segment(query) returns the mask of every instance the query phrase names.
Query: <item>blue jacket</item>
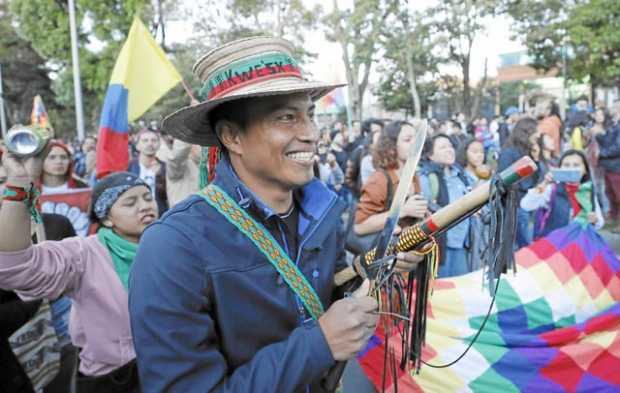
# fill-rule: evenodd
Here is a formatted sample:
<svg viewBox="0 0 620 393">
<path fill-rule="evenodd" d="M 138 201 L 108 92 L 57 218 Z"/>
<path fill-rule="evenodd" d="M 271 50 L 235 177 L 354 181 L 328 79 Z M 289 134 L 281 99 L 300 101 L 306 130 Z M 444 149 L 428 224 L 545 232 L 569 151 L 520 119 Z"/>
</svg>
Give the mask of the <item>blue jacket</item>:
<svg viewBox="0 0 620 393">
<path fill-rule="evenodd" d="M 448 177 L 443 167 L 431 161 L 428 161 L 423 164 L 419 173 L 420 183 L 422 193 L 426 200 L 436 207 L 443 207 L 454 202 L 471 190 L 470 181 L 465 172 L 460 165 L 456 164 L 451 166 Z M 467 241 L 470 228 L 470 218 L 464 220 L 447 231 L 445 235 L 446 240 L 445 246 L 452 248 L 468 248 L 469 245 Z M 437 195 L 433 195 L 435 192 L 432 187 L 430 178 L 431 174 L 436 175 L 439 187 L 437 191 Z"/>
<path fill-rule="evenodd" d="M 609 129 L 603 134 L 596 136 L 599 146 L 599 165 L 608 171 L 620 173 L 620 122 L 618 122 Z"/>
<path fill-rule="evenodd" d="M 129 303 L 132 329 L 143 392 L 320 392 L 320 380 L 334 360 L 318 323 L 310 318 L 299 301 L 269 262 L 250 241 L 200 196 L 191 196 L 170 210 L 143 234 L 130 278 Z M 339 220 L 345 206 L 316 178 L 301 189 L 297 265 L 314 288 L 326 309 L 332 303 L 334 271 L 345 266 L 343 239 Z M 214 183 L 223 189 L 257 220 L 267 224 L 283 225 L 278 216 L 262 202 L 238 179 L 226 158 L 217 167 Z"/>
</svg>

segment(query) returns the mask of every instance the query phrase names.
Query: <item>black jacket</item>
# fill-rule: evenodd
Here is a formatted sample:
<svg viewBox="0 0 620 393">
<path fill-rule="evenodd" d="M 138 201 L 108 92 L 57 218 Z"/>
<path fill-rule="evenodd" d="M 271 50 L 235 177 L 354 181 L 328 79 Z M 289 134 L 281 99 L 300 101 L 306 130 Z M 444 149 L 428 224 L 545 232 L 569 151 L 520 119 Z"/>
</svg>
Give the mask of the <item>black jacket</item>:
<svg viewBox="0 0 620 393">
<path fill-rule="evenodd" d="M 526 154 L 514 147 L 507 147 L 502 149 L 498 159 L 498 164 L 497 171 L 500 172 L 507 168 Z M 518 202 L 526 194 L 529 189 L 537 185 L 542 180 L 541 171 L 537 170 L 533 175 L 524 179 L 518 183 L 517 188 Z"/>
<path fill-rule="evenodd" d="M 604 134 L 596 136 L 599 147 L 599 164 L 606 170 L 611 172 L 620 173 L 620 122 L 618 122 L 609 129 Z"/>
<path fill-rule="evenodd" d="M 9 345 L 8 338 L 16 331 L 35 315 L 40 305 L 41 301 L 25 302 L 19 299 L 15 293 L 8 291 L 0 290 L 0 365 L 2 371 L 0 373 L 0 392 L 5 393 L 30 393 L 34 391 L 28 378 Z"/>
</svg>

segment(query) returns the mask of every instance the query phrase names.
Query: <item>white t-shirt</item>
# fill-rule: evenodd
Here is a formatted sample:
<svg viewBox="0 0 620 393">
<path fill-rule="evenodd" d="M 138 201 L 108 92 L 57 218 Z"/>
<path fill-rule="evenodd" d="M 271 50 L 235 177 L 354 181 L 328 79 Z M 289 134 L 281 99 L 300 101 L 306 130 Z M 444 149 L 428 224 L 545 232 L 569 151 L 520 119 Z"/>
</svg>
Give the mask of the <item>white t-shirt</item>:
<svg viewBox="0 0 620 393">
<path fill-rule="evenodd" d="M 47 187 L 49 186 L 42 185 L 42 194 L 47 194 L 45 195 L 63 193 L 69 191 L 68 182 L 65 182 L 65 183 L 59 186 L 51 187 Z"/>
<path fill-rule="evenodd" d="M 140 172 L 139 177 L 150 187 L 153 197 L 154 199 L 155 197 L 156 172 L 151 169 L 146 167 L 142 164 L 140 162 Z"/>
</svg>

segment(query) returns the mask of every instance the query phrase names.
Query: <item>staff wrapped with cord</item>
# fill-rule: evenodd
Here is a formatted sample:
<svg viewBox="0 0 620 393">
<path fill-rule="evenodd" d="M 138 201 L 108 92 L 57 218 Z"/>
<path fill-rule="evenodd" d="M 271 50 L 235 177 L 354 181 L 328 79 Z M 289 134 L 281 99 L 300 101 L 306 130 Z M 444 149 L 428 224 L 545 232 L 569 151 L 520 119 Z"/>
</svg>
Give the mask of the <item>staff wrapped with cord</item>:
<svg viewBox="0 0 620 393">
<path fill-rule="evenodd" d="M 438 235 L 475 213 L 490 200 L 491 192 L 491 180 L 480 185 L 454 202 L 442 208 L 420 223 L 414 225 L 403 230 L 397 241 L 389 245 L 386 255 L 394 255 L 399 252 L 407 252 L 422 248 L 430 242 L 433 237 Z M 506 187 L 510 187 L 534 173 L 538 168 L 532 159 L 525 156 L 499 174 L 499 180 Z M 367 276 L 374 276 L 373 271 L 377 268 L 373 266 L 375 248 L 361 255 L 354 267 L 349 267 L 337 273 L 334 280 L 336 285 L 341 285 L 358 275 Z"/>
</svg>

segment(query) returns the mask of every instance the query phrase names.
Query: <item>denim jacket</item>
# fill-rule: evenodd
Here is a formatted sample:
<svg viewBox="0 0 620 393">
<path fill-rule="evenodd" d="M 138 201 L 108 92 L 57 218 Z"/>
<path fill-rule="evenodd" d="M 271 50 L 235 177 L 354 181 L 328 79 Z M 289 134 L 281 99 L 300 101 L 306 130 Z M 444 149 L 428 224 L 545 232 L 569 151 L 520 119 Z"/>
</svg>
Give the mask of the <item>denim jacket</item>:
<svg viewBox="0 0 620 393">
<path fill-rule="evenodd" d="M 320 381 L 334 360 L 318 323 L 309 316 L 294 293 L 280 277 L 277 271 L 249 239 L 199 196 L 191 196 L 170 210 L 143 234 L 130 278 L 129 302 L 132 328 L 143 392 L 321 392 Z M 325 309 L 332 303 L 334 272 L 346 266 L 340 222 L 343 205 L 317 178 L 300 189 L 299 236 L 296 264 L 319 295 Z M 268 225 L 281 225 L 280 218 L 240 181 L 228 160 L 224 159 L 218 164 L 214 183 L 225 191 L 244 209 L 258 221 Z"/>
<path fill-rule="evenodd" d="M 439 172 L 445 183 L 448 195 L 448 203 L 452 203 L 470 191 L 469 185 L 464 183 L 463 179 L 467 176 L 459 165 L 452 165 L 447 173 L 443 171 Z M 452 228 L 447 231 L 446 236 L 447 240 L 446 243 L 447 247 L 460 249 L 465 247 L 469 247 L 468 237 L 470 226 L 470 218 L 464 220 Z M 427 201 L 433 202 L 435 198 L 433 195 L 431 184 L 429 177 L 435 164 L 427 163 L 426 167 L 420 171 L 420 183 L 423 195 Z"/>
</svg>

